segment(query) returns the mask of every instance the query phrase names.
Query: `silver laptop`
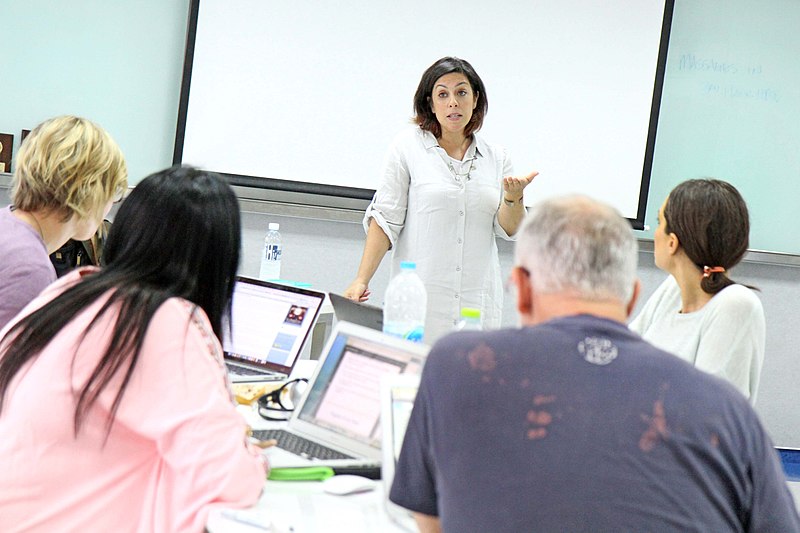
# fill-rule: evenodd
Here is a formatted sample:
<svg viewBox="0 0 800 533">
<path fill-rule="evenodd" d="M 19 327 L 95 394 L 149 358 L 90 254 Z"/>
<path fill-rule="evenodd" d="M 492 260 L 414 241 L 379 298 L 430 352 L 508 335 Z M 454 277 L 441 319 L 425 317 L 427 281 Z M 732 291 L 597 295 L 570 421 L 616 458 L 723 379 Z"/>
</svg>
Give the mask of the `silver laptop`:
<svg viewBox="0 0 800 533">
<path fill-rule="evenodd" d="M 324 293 L 307 289 L 238 276 L 235 283 L 232 305 L 230 334 L 226 330 L 222 348 L 231 382 L 273 381 L 286 379 L 299 358 L 304 345 L 309 339 L 325 298 Z"/>
<path fill-rule="evenodd" d="M 406 431 L 420 383 L 420 375 L 400 374 L 402 375 L 385 376 L 381 383 L 381 401 L 382 453 L 381 475 L 384 492 L 383 506 L 386 512 L 393 521 L 407 531 L 418 531 L 412 512 L 388 500 L 396 468 Z"/>
<path fill-rule="evenodd" d="M 333 293 L 329 293 L 329 297 L 337 320 L 350 322 L 381 331 L 383 324 L 383 312 L 382 308 L 359 302 L 353 301 L 343 296 Z"/>
<path fill-rule="evenodd" d="M 285 429 L 254 431 L 253 436 L 260 439 L 277 439 L 278 445 L 265 451 L 273 468 L 308 466 L 356 467 L 372 466 L 377 468 L 381 462 L 380 383 L 383 376 L 406 374 L 417 375 L 421 373 L 428 350 L 427 346 L 386 335 L 372 329 L 346 322 L 338 322 L 333 330 L 303 398 L 293 413 Z"/>
</svg>

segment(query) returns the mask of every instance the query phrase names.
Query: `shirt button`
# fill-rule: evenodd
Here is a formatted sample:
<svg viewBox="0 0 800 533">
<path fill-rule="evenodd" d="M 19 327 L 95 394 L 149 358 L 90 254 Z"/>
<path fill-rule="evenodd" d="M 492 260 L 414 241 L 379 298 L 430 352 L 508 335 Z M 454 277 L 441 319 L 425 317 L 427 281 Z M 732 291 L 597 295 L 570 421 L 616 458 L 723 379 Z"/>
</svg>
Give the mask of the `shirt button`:
<svg viewBox="0 0 800 533">
<path fill-rule="evenodd" d="M 461 267 L 459 266 L 457 266 L 456 269 L 456 271 L 460 272 L 461 271 Z"/>
<path fill-rule="evenodd" d="M 462 210 L 463 211 L 459 211 L 459 215 L 462 216 L 464 216 L 464 211 Z"/>
<path fill-rule="evenodd" d="M 458 244 L 462 244 L 463 241 L 462 238 L 458 238 L 457 240 Z"/>
<path fill-rule="evenodd" d="M 458 299 L 459 298 L 459 294 L 455 294 L 455 299 Z"/>
</svg>

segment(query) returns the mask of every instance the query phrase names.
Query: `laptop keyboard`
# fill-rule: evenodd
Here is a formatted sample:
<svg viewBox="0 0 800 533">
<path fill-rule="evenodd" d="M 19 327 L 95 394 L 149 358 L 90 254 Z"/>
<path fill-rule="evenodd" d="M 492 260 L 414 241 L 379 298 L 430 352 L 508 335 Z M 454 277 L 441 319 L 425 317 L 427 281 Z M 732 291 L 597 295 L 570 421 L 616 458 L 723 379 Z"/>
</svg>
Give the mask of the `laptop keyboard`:
<svg viewBox="0 0 800 533">
<path fill-rule="evenodd" d="M 226 365 L 228 372 L 237 375 L 268 375 L 271 373 L 263 371 L 226 363 Z"/>
<path fill-rule="evenodd" d="M 295 454 L 309 458 L 325 460 L 336 459 L 351 459 L 352 457 L 309 440 L 303 438 L 283 430 L 257 430 L 253 432 L 253 437 L 262 440 L 276 439 L 278 447 Z"/>
</svg>

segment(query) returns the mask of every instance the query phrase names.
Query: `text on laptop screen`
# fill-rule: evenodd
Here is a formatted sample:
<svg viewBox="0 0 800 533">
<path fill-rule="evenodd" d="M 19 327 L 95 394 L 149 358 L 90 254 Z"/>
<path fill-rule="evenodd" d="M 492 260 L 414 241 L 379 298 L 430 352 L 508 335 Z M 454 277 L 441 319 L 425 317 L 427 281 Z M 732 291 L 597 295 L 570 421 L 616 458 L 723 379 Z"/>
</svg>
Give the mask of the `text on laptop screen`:
<svg viewBox="0 0 800 533">
<path fill-rule="evenodd" d="M 299 419 L 342 433 L 373 447 L 380 447 L 381 436 L 380 423 L 381 404 L 380 395 L 381 376 L 405 373 L 419 374 L 422 370 L 422 358 L 401 348 L 340 334 L 335 339 L 299 414 Z"/>
<path fill-rule="evenodd" d="M 299 355 L 304 340 L 308 334 L 322 301 L 319 297 L 238 280 L 235 285 L 232 303 L 230 338 L 226 332 L 223 344 L 226 356 L 246 362 L 271 363 L 282 366 L 291 366 Z"/>
</svg>

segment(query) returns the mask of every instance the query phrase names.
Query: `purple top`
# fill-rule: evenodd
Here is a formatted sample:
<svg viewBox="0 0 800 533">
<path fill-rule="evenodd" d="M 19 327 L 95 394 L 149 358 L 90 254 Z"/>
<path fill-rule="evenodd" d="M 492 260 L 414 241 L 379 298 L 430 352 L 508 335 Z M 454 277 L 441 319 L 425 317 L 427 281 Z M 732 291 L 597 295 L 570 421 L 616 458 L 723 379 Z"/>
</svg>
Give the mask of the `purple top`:
<svg viewBox="0 0 800 533">
<path fill-rule="evenodd" d="M 43 239 L 36 230 L 13 215 L 10 205 L 0 210 L 0 329 L 31 301 L 48 285 L 57 279 Z"/>
</svg>

